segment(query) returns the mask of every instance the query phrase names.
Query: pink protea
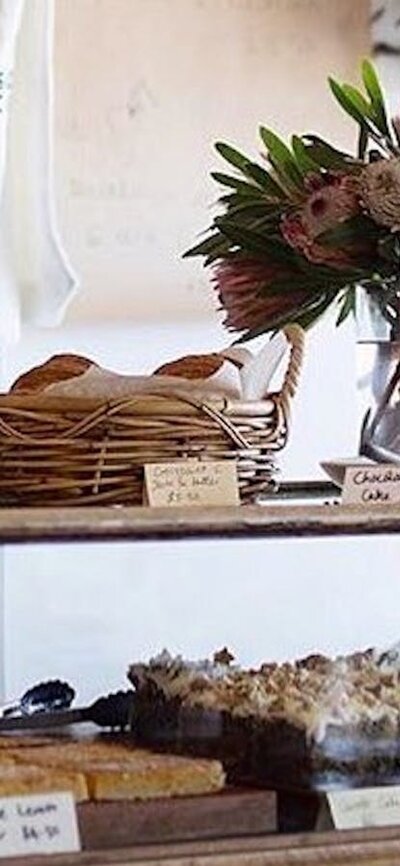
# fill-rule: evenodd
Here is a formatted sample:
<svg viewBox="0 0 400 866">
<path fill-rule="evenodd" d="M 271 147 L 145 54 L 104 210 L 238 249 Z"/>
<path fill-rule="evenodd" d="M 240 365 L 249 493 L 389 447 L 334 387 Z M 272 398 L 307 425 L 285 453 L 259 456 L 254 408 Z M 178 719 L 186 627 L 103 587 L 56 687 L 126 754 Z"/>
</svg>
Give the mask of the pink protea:
<svg viewBox="0 0 400 866">
<path fill-rule="evenodd" d="M 278 279 L 290 278 L 290 273 L 280 265 L 273 263 L 266 263 L 250 258 L 234 259 L 219 264 L 214 270 L 213 280 L 222 307 L 226 312 L 224 324 L 228 329 L 236 331 L 253 330 L 263 326 L 277 317 L 285 314 L 292 310 L 296 310 L 306 299 L 308 294 L 306 290 L 296 290 L 295 278 L 293 278 L 293 292 L 267 295 L 261 294 L 261 290 Z"/>
<path fill-rule="evenodd" d="M 281 231 L 285 239 L 290 246 L 300 252 L 310 261 L 316 264 L 325 264 L 339 269 L 345 268 L 354 263 L 354 259 L 360 252 L 358 247 L 341 249 L 325 246 L 317 240 L 319 235 L 338 226 L 342 222 L 356 215 L 361 213 L 359 179 L 353 175 L 347 175 L 336 173 L 324 178 L 310 178 L 308 198 L 300 209 L 283 217 L 281 223 Z"/>
</svg>

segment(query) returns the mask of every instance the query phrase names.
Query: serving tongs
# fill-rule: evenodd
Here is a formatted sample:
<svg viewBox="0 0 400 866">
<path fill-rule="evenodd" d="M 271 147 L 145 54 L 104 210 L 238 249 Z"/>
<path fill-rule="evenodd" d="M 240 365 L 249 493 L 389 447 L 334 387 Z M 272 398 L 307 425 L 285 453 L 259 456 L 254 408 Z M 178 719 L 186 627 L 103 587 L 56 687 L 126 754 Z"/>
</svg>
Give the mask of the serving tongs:
<svg viewBox="0 0 400 866">
<path fill-rule="evenodd" d="M 99 698 L 87 707 L 75 708 L 71 709 L 70 706 L 75 696 L 75 692 L 68 683 L 64 683 L 58 680 L 54 680 L 35 686 L 27 691 L 16 704 L 3 708 L 3 713 L 0 719 L 0 732 L 19 730 L 27 730 L 52 728 L 85 722 L 91 722 L 100 727 L 120 730 L 131 729 L 133 722 L 135 692 L 131 691 L 120 691 Z"/>
</svg>

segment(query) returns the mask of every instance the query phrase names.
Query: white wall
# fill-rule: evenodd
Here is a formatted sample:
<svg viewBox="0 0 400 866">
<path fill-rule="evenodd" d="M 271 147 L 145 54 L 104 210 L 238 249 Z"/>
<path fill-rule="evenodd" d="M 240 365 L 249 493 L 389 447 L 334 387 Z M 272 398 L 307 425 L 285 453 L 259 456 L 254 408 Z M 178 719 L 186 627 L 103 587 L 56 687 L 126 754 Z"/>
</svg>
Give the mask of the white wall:
<svg viewBox="0 0 400 866">
<path fill-rule="evenodd" d="M 56 159 L 59 211 L 64 236 L 73 262 L 82 277 L 83 291 L 70 310 L 70 320 L 131 317 L 135 319 L 212 316 L 209 282 L 199 263 L 182 263 L 181 254 L 207 226 L 217 187 L 209 178 L 209 170 L 223 164 L 213 152 L 214 140 L 225 138 L 256 157 L 259 151 L 258 128 L 262 122 L 285 134 L 315 130 L 342 144 L 351 144 L 356 130 L 335 107 L 325 81 L 331 72 L 348 79 L 355 78 L 359 58 L 366 53 L 369 0 L 257 0 L 56 0 Z"/>
</svg>

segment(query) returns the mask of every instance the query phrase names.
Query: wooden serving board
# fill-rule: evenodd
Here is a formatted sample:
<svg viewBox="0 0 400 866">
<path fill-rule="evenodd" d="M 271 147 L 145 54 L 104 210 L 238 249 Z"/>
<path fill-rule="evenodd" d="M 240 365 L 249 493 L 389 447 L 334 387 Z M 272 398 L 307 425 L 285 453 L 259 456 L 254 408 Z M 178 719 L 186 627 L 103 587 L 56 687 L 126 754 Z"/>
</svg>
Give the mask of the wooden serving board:
<svg viewBox="0 0 400 866">
<path fill-rule="evenodd" d="M 277 828 L 276 794 L 271 791 L 245 791 L 232 789 L 217 794 L 156 800 L 144 802 L 130 801 L 118 801 L 90 802 L 79 804 L 77 808 L 82 845 L 85 850 L 119 848 L 135 845 L 245 836 L 259 835 L 275 832 Z"/>
</svg>

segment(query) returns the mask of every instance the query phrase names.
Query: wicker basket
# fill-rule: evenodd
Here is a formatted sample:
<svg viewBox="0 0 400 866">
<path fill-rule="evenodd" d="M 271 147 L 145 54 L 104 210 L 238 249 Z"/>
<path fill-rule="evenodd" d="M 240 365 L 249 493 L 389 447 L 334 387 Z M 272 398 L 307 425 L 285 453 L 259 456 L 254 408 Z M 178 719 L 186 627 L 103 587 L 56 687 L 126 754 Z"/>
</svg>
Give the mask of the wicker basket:
<svg viewBox="0 0 400 866">
<path fill-rule="evenodd" d="M 223 399 L 200 403 L 172 393 L 167 395 L 143 395 L 111 402 L 82 398 L 24 395 L 5 395 L 0 397 L 0 506 L 96 505 L 101 504 L 141 505 L 143 500 L 144 464 L 193 458 L 209 461 L 225 459 L 237 461 L 241 501 L 251 501 L 274 483 L 274 453 L 284 447 L 288 436 L 289 406 L 295 391 L 303 354 L 303 333 L 296 325 L 284 330 L 291 345 L 290 359 L 281 390 L 256 404 Z"/>
</svg>

